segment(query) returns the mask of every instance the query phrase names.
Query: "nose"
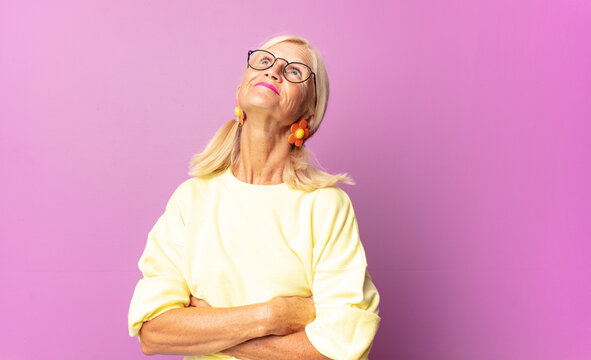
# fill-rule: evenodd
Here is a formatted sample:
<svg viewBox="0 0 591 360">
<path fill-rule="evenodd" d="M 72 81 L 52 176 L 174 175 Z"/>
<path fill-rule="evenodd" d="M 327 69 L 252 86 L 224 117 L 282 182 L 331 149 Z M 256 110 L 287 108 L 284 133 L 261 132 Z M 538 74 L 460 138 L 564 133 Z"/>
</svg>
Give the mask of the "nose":
<svg viewBox="0 0 591 360">
<path fill-rule="evenodd" d="M 284 59 L 276 59 L 275 63 L 269 68 L 265 70 L 265 75 L 267 76 L 271 76 L 274 80 L 279 81 L 282 76 L 281 75 L 283 68 L 286 64 L 280 64 L 279 61 Z"/>
</svg>

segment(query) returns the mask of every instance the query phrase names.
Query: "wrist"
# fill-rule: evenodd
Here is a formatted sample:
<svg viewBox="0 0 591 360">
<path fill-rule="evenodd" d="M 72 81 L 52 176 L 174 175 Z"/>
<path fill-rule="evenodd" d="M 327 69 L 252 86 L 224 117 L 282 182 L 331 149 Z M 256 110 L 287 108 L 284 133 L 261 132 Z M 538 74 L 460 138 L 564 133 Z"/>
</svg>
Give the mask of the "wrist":
<svg viewBox="0 0 591 360">
<path fill-rule="evenodd" d="M 259 306 L 258 316 L 260 327 L 260 337 L 274 334 L 275 326 L 273 313 L 274 305 L 273 299 L 266 302 L 258 304 Z"/>
</svg>

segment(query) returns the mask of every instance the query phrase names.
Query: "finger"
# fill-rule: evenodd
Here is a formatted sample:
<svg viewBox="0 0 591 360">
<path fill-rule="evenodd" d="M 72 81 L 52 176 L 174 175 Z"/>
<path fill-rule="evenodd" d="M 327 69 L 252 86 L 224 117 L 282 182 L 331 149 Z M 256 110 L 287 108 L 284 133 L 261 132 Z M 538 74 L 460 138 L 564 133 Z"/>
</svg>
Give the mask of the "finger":
<svg viewBox="0 0 591 360">
<path fill-rule="evenodd" d="M 199 299 L 193 296 L 191 296 L 190 301 L 191 305 L 194 306 L 198 306 L 199 300 Z"/>
<path fill-rule="evenodd" d="M 195 298 L 191 301 L 191 302 L 193 306 L 198 307 L 210 307 L 212 306 L 203 299 Z"/>
</svg>

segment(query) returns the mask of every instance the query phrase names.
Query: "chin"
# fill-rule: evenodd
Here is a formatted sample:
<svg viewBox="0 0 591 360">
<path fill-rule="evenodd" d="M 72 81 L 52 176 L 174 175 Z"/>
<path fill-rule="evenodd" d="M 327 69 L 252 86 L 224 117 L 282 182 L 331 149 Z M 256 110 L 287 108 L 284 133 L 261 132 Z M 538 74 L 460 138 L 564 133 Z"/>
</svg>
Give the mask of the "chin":
<svg viewBox="0 0 591 360">
<path fill-rule="evenodd" d="M 252 94 L 254 95 L 248 97 L 247 99 L 247 103 L 249 107 L 266 108 L 273 108 L 277 106 L 278 105 L 278 101 L 274 100 L 276 101 L 271 100 L 268 96 L 264 96 L 256 95 Z"/>
</svg>

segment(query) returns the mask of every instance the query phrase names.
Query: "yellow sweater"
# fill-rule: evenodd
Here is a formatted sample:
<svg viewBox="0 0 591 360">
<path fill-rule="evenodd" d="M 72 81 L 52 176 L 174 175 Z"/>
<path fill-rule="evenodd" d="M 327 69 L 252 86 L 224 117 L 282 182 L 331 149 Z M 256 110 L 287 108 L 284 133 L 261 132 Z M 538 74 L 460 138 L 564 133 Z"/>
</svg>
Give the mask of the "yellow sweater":
<svg viewBox="0 0 591 360">
<path fill-rule="evenodd" d="M 130 336 L 137 336 L 141 325 L 168 310 L 189 306 L 190 295 L 204 299 L 213 307 L 231 307 L 265 302 L 276 296 L 314 296 L 317 317 L 305 327 L 306 336 L 317 350 L 331 359 L 366 359 L 381 319 L 378 315 L 379 294 L 368 273 L 364 249 L 360 241 L 356 219 L 350 197 L 339 187 L 328 187 L 309 192 L 290 188 L 286 183 L 271 185 L 248 184 L 237 179 L 229 168 L 221 173 L 204 178 L 191 178 L 178 185 L 167 204 L 165 211 L 148 234 L 146 247 L 138 263 L 143 276 L 138 282 L 131 301 L 128 318 Z M 202 356 L 186 356 L 184 360 L 211 359 L 237 359 L 224 354 L 218 353 Z"/>
</svg>

